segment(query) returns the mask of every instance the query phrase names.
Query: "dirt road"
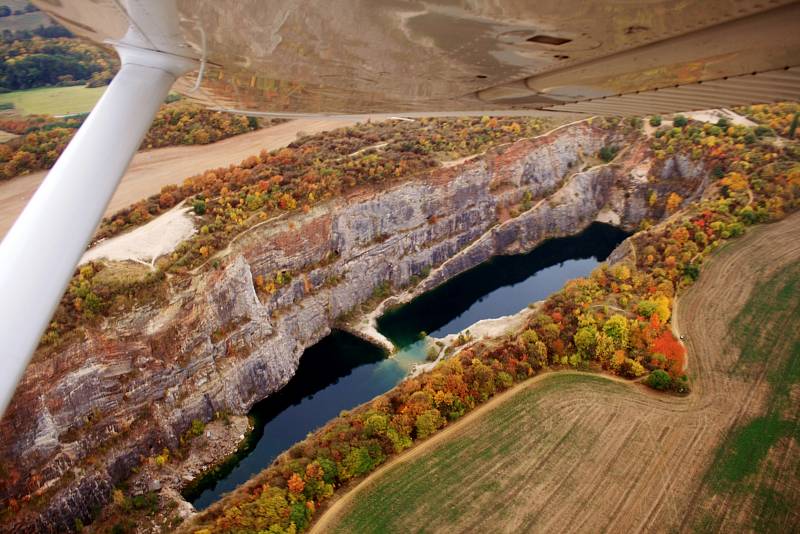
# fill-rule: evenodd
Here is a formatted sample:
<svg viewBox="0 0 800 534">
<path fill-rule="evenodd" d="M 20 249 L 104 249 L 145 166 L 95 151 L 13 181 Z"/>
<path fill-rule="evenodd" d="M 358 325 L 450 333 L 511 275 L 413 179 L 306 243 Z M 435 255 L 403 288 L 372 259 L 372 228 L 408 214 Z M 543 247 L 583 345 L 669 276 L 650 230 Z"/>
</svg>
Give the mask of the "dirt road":
<svg viewBox="0 0 800 534">
<path fill-rule="evenodd" d="M 297 138 L 298 133 L 311 134 L 354 124 L 355 119 L 300 119 L 226 139 L 210 145 L 169 147 L 140 152 L 135 155 L 108 207 L 106 214 L 112 213 L 141 199 L 158 192 L 165 185 L 180 183 L 184 178 L 211 168 L 237 163 L 263 149 L 270 150 L 285 146 Z M 0 182 L 0 238 L 4 236 L 47 173 L 43 171 Z"/>
<path fill-rule="evenodd" d="M 755 285 L 787 265 L 800 261 L 800 213 L 778 223 L 761 226 L 719 251 L 705 267 L 698 282 L 681 297 L 676 319 L 689 349 L 689 372 L 693 379 L 693 393 L 685 398 L 657 395 L 631 385 L 619 385 L 606 380 L 576 380 L 554 373 L 520 387 L 516 392 L 477 410 L 465 424 L 456 424 L 397 459 L 338 500 L 316 525 L 313 532 L 417 532 L 654 532 L 697 531 L 707 511 L 734 515 L 725 519 L 728 531 L 740 531 L 747 522 L 740 509 L 703 494 L 703 477 L 712 462 L 717 446 L 732 427 L 759 414 L 770 388 L 765 375 L 755 378 L 731 372 L 740 354 L 728 343 L 730 323 L 750 297 Z"/>
</svg>

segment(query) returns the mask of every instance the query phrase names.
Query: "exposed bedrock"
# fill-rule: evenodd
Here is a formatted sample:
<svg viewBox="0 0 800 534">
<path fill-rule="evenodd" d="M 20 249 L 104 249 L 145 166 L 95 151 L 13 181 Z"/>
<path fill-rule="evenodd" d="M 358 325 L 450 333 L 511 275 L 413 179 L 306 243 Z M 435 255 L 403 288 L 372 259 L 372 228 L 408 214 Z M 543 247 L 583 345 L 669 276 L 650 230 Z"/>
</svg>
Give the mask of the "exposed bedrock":
<svg viewBox="0 0 800 534">
<path fill-rule="evenodd" d="M 642 141 L 626 140 L 627 148 L 610 164 L 589 167 L 586 158 L 613 141 L 607 132 L 582 121 L 531 140 L 523 140 L 457 166 L 441 169 L 388 189 L 360 193 L 287 218 L 262 223 L 236 239 L 221 258 L 221 267 L 206 270 L 187 281 L 174 283 L 167 306 L 145 306 L 86 331 L 84 337 L 45 359 L 39 356 L 28 369 L 7 413 L 0 424 L 1 499 L 7 505 L 13 497 L 21 509 L 0 530 L 21 532 L 73 530 L 76 518 L 89 522 L 93 510 L 109 500 L 112 486 L 124 479 L 142 459 L 179 444 L 179 437 L 195 418 L 209 420 L 217 412 L 246 413 L 253 404 L 281 388 L 294 374 L 303 350 L 328 334 L 336 321 L 370 299 L 376 287 L 387 282 L 396 290 L 429 273 L 412 294 L 425 291 L 497 254 L 527 252 L 545 239 L 578 233 L 601 214 L 632 230 L 644 217 L 657 218 L 663 215 L 647 204 L 648 193 L 701 187 L 703 165 L 678 158 L 661 163 L 656 170 Z M 291 273 L 292 279 L 267 296 L 257 294 L 253 279 L 283 271 Z"/>
</svg>

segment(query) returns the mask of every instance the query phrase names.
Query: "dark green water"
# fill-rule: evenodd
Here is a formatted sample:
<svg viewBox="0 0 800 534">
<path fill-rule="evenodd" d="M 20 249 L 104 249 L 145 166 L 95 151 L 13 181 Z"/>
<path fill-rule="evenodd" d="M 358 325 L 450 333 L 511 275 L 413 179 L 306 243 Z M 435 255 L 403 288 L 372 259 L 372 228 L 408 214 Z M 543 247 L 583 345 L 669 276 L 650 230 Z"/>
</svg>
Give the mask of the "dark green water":
<svg viewBox="0 0 800 534">
<path fill-rule="evenodd" d="M 198 509 L 203 509 L 266 467 L 283 451 L 344 410 L 355 407 L 394 387 L 415 364 L 424 361 L 424 343 L 419 341 L 420 330 L 439 337 L 458 332 L 479 320 L 512 314 L 560 289 L 567 280 L 588 275 L 628 234 L 607 225 L 594 224 L 578 236 L 548 241 L 529 254 L 496 258 L 472 269 L 405 305 L 384 315 L 378 322 L 379 330 L 393 341 L 399 350 L 392 358 L 386 358 L 381 350 L 353 336 L 336 331 L 305 351 L 296 374 L 282 390 L 255 405 L 250 414 L 255 419 L 255 428 L 248 443 L 235 458 L 194 485 L 183 495 Z"/>
</svg>

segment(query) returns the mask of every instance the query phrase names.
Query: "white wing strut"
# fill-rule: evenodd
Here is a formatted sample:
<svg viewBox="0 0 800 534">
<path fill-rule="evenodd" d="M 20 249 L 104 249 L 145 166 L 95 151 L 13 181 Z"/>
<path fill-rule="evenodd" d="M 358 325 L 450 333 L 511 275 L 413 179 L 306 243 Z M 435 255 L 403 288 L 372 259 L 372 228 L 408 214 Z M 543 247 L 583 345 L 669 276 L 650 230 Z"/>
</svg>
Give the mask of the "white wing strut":
<svg viewBox="0 0 800 534">
<path fill-rule="evenodd" d="M 156 112 L 176 78 L 197 65 L 195 60 L 129 45 L 117 44 L 122 66 L 103 96 L 61 156 L 0 245 L 0 300 L 0 415 L 4 412 L 27 365 L 68 283 L 120 180 L 149 127 Z"/>
</svg>

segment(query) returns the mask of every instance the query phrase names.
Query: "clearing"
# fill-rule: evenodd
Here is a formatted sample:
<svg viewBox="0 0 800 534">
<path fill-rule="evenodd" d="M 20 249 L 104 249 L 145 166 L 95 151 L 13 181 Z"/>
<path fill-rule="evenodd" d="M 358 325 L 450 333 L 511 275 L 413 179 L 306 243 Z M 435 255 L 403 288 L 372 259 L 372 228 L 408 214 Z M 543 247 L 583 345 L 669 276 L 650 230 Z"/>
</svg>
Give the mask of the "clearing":
<svg viewBox="0 0 800 534">
<path fill-rule="evenodd" d="M 4 131 L 0 130 L 0 143 L 4 143 L 18 137 L 18 135 Z"/>
<path fill-rule="evenodd" d="M 37 114 L 44 114 L 57 116 L 89 112 L 105 91 L 106 87 L 89 88 L 82 86 L 70 86 L 68 87 L 51 87 L 39 88 L 16 91 L 0 94 L 0 103 L 13 103 L 16 110 L 23 115 Z"/>
<path fill-rule="evenodd" d="M 635 384 L 622 384 L 604 377 L 569 374 L 544 375 L 515 389 L 393 461 L 336 501 L 315 526 L 315 532 L 634 532 L 796 530 L 800 458 L 797 441 L 797 413 L 800 406 L 800 377 L 797 333 L 800 322 L 798 284 L 800 253 L 800 213 L 780 222 L 755 228 L 716 254 L 676 308 L 676 330 L 686 335 L 694 392 L 686 398 L 655 394 Z"/>
<path fill-rule="evenodd" d="M 160 216 L 133 230 L 100 242 L 83 254 L 79 264 L 94 260 L 105 259 L 113 261 L 123 261 L 130 260 L 148 265 L 153 271 L 155 262 L 161 255 L 171 253 L 183 241 L 191 237 L 195 232 L 195 226 L 191 208 L 187 208 L 182 203 Z"/>
</svg>

